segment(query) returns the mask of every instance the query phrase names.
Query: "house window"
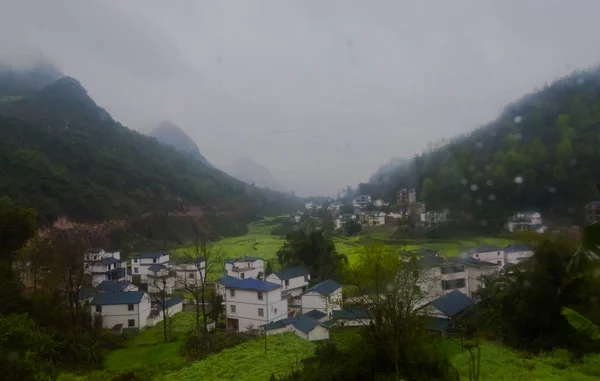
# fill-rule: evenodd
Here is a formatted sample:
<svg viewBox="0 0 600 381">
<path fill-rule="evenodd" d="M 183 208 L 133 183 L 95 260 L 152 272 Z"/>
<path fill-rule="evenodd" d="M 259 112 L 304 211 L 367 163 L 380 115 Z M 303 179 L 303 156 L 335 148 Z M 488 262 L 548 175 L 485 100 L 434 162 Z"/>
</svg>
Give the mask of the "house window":
<svg viewBox="0 0 600 381">
<path fill-rule="evenodd" d="M 445 290 L 449 290 L 453 289 L 464 288 L 465 286 L 465 279 L 454 279 L 452 280 L 442 280 L 442 289 Z"/>
<path fill-rule="evenodd" d="M 128 322 L 128 327 L 135 327 L 135 320 L 133 319 L 129 319 Z"/>
<path fill-rule="evenodd" d="M 128 311 L 134 311 L 134 306 L 133 304 L 129 304 L 128 307 Z"/>
<path fill-rule="evenodd" d="M 285 280 L 284 282 L 286 287 L 289 286 L 289 280 Z"/>
<path fill-rule="evenodd" d="M 95 309 L 96 313 L 101 313 L 102 311 L 102 307 L 101 305 L 97 305 Z"/>
<path fill-rule="evenodd" d="M 501 255 L 500 254 L 500 252 L 497 252 L 497 256 Z"/>
<path fill-rule="evenodd" d="M 245 279 L 245 274 L 244 273 L 240 273 L 240 277 L 241 279 Z"/>
<path fill-rule="evenodd" d="M 479 254 L 474 255 L 478 258 L 479 258 Z"/>
<path fill-rule="evenodd" d="M 274 313 L 277 314 L 277 308 L 274 308 Z"/>
<path fill-rule="evenodd" d="M 157 259 L 155 258 L 153 258 L 153 263 L 156 263 L 157 261 Z"/>
<path fill-rule="evenodd" d="M 236 313 L 236 305 L 230 305 L 230 309 L 231 313 Z"/>
<path fill-rule="evenodd" d="M 138 259 L 136 258 L 134 258 L 134 263 L 137 263 L 138 261 Z"/>
<path fill-rule="evenodd" d="M 259 317 L 263 317 L 264 315 L 264 309 L 262 308 L 258 308 L 258 315 Z"/>
<path fill-rule="evenodd" d="M 137 267 L 134 268 L 134 273 L 137 273 L 135 274 L 139 273 L 139 268 Z"/>
<path fill-rule="evenodd" d="M 260 293 L 257 293 L 258 300 L 263 300 L 263 293 L 259 292 Z"/>
<path fill-rule="evenodd" d="M 235 291 L 234 289 L 230 289 L 230 297 L 235 297 Z"/>
<path fill-rule="evenodd" d="M 187 276 L 191 279 L 194 279 L 194 273 L 191 273 Z"/>
</svg>

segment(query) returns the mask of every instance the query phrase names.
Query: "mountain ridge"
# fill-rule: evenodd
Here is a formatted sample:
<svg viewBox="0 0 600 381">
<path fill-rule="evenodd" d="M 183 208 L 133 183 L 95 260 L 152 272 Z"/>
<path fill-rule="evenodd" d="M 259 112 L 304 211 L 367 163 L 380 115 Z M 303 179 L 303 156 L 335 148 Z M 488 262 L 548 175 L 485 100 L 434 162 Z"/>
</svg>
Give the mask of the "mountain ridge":
<svg viewBox="0 0 600 381">
<path fill-rule="evenodd" d="M 212 167 L 212 164 L 202 155 L 198 146 L 184 131 L 181 127 L 167 120 L 163 120 L 149 133 L 149 136 L 153 137 L 162 143 L 172 146 L 181 151 L 189 154 L 194 158 Z"/>
</svg>

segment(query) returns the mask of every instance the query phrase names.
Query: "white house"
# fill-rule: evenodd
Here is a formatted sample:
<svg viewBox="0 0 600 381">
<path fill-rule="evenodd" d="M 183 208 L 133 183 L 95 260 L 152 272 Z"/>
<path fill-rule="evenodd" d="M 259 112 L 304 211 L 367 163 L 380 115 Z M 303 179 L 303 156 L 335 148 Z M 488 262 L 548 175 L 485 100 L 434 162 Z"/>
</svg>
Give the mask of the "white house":
<svg viewBox="0 0 600 381">
<path fill-rule="evenodd" d="M 456 318 L 462 314 L 470 307 L 474 304 L 473 300 L 461 292 L 455 290 L 452 292 L 435 299 L 421 308 L 422 312 L 429 317 L 431 321 L 429 329 L 444 332 L 448 329 L 453 327 Z"/>
<path fill-rule="evenodd" d="M 292 268 L 282 269 L 273 273 L 266 278 L 267 281 L 281 285 L 282 298 L 288 299 L 288 305 L 300 307 L 301 305 L 301 294 L 306 291 L 310 280 L 310 275 L 307 269 L 303 267 L 294 267 Z"/>
<path fill-rule="evenodd" d="M 332 313 L 332 320 L 324 324 L 327 326 L 340 326 L 344 327 L 361 326 L 367 326 L 372 323 L 373 319 L 373 314 L 369 310 L 365 309 L 344 309 L 342 310 L 334 310 Z"/>
<path fill-rule="evenodd" d="M 84 273 L 91 275 L 91 281 L 93 286 L 97 286 L 102 282 L 106 280 L 125 281 L 127 276 L 126 269 L 126 262 L 120 260 L 120 252 L 108 252 L 102 249 L 88 249 L 84 256 Z"/>
<path fill-rule="evenodd" d="M 149 252 L 140 254 L 132 258 L 132 276 L 135 282 L 137 277 L 138 282 L 145 283 L 147 282 L 148 269 L 150 265 L 158 264 L 167 265 L 169 261 L 170 257 L 169 253 L 165 252 Z"/>
<path fill-rule="evenodd" d="M 175 271 L 175 289 L 184 289 L 188 285 L 195 287 L 199 286 L 205 278 L 206 272 L 206 263 L 203 257 L 192 262 L 188 261 L 173 261 L 171 268 L 171 270 Z"/>
<path fill-rule="evenodd" d="M 305 315 L 302 315 L 297 318 L 293 317 L 287 318 L 261 326 L 261 328 L 265 330 L 267 335 L 280 334 L 289 332 L 293 332 L 298 336 L 306 340 L 312 341 L 316 341 L 329 339 L 329 330 L 327 326 L 318 320 L 309 317 Z"/>
<path fill-rule="evenodd" d="M 165 300 L 164 305 L 160 305 L 163 303 L 156 303 L 156 307 L 151 310 L 150 314 L 147 319 L 147 326 L 154 326 L 159 322 L 163 320 L 163 309 L 166 309 L 166 314 L 167 318 L 171 317 L 177 313 L 183 311 L 183 302 L 181 298 L 177 297 L 173 297 Z"/>
<path fill-rule="evenodd" d="M 509 218 L 508 223 L 508 228 L 509 232 L 533 232 L 542 233 L 546 231 L 547 227 L 543 225 L 542 215 L 538 212 L 520 212 Z"/>
<path fill-rule="evenodd" d="M 226 274 L 240 279 L 253 278 L 257 278 L 260 276 L 264 276 L 264 259 L 248 256 L 244 256 L 239 258 L 227 259 L 225 265 Z"/>
<path fill-rule="evenodd" d="M 490 245 L 483 245 L 470 250 L 470 254 L 472 258 L 496 264 L 502 266 L 504 265 L 504 254 L 503 249 L 496 246 Z"/>
<path fill-rule="evenodd" d="M 281 285 L 253 278 L 247 278 L 245 279 L 239 279 L 234 282 L 229 283 L 226 287 L 225 299 L 227 328 L 234 331 L 243 332 L 273 322 L 286 318 L 288 315 L 288 309 L 287 300 L 281 298 Z"/>
<path fill-rule="evenodd" d="M 353 206 L 356 208 L 361 208 L 365 207 L 372 202 L 371 197 L 370 195 L 360 195 L 356 197 L 355 197 L 353 201 Z"/>
<path fill-rule="evenodd" d="M 313 310 L 317 310 L 323 312 L 330 317 L 333 310 L 337 309 L 341 309 L 342 301 L 342 285 L 334 280 L 326 280 L 310 288 L 301 295 L 302 309 L 303 314 Z"/>
<path fill-rule="evenodd" d="M 519 243 L 509 245 L 503 249 L 504 257 L 504 261 L 503 265 L 509 264 L 517 264 L 526 259 L 532 257 L 534 253 L 532 247 L 526 244 Z"/>
<path fill-rule="evenodd" d="M 163 264 L 154 264 L 147 267 L 147 277 L 146 275 L 148 290 L 150 294 L 160 293 L 164 292 L 168 295 L 172 294 L 175 287 L 175 271 L 171 270 L 170 268 Z"/>
<path fill-rule="evenodd" d="M 129 292 L 100 292 L 93 298 L 90 304 L 91 312 L 93 317 L 102 317 L 102 327 L 109 329 L 116 328 L 128 328 L 141 329 L 145 327 L 147 323 L 147 319 L 150 314 L 151 308 L 150 296 L 146 293 L 141 291 L 133 291 Z"/>
<path fill-rule="evenodd" d="M 447 221 L 447 212 L 445 211 L 440 212 L 434 211 L 428 211 L 420 215 L 421 219 L 421 225 L 427 228 L 436 226 Z"/>
<path fill-rule="evenodd" d="M 501 265 L 475 259 L 471 257 L 467 257 L 462 260 L 465 265 L 466 275 L 466 295 L 472 298 L 476 298 L 478 289 L 483 286 L 482 278 L 480 277 L 491 275 L 497 272 L 502 268 Z"/>
<path fill-rule="evenodd" d="M 217 293 L 222 296 L 225 297 L 227 284 L 228 285 L 239 280 L 239 278 L 230 276 L 225 274 L 221 277 L 215 282 L 216 290 Z"/>
<path fill-rule="evenodd" d="M 108 280 L 101 282 L 97 287 L 98 292 L 124 292 L 137 291 L 139 290 L 137 286 L 129 282 L 125 281 L 119 281 Z"/>
<path fill-rule="evenodd" d="M 337 230 L 342 229 L 346 226 L 346 223 L 350 220 L 356 220 L 356 215 L 352 214 L 342 214 L 344 215 L 339 215 L 334 222 L 335 222 L 335 226 Z"/>
</svg>

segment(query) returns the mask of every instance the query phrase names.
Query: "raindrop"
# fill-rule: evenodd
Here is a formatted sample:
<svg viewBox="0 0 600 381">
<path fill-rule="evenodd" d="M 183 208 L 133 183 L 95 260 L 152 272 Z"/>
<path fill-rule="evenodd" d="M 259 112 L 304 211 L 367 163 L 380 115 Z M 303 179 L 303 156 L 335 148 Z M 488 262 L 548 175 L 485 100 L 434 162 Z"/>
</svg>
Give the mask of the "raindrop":
<svg viewBox="0 0 600 381">
<path fill-rule="evenodd" d="M 476 191 L 478 190 L 478 186 L 476 184 L 472 184 L 470 187 L 471 192 L 472 191 Z"/>
<path fill-rule="evenodd" d="M 514 118 L 514 122 L 518 124 L 518 123 L 522 122 L 523 118 L 522 116 L 517 116 Z"/>
<path fill-rule="evenodd" d="M 522 135 L 521 133 L 517 133 L 515 136 L 515 137 L 517 140 L 521 140 L 522 139 Z"/>
<path fill-rule="evenodd" d="M 486 183 L 487 186 L 493 186 L 494 184 L 493 180 L 487 180 Z"/>
<path fill-rule="evenodd" d="M 517 184 L 522 184 L 524 180 L 522 176 L 518 176 L 514 178 L 514 182 Z"/>
<path fill-rule="evenodd" d="M 483 147 L 483 143 L 480 141 L 479 140 L 476 144 L 476 148 L 481 149 Z"/>
<path fill-rule="evenodd" d="M 575 212 L 576 211 L 572 208 L 568 208 L 568 213 L 570 214 L 574 214 Z"/>
<path fill-rule="evenodd" d="M 480 199 L 478 199 L 474 202 L 478 205 L 481 206 L 483 203 L 484 202 Z"/>
<path fill-rule="evenodd" d="M 483 226 L 487 226 L 488 224 L 488 222 L 486 220 L 482 219 L 481 221 L 480 219 L 480 224 Z"/>
<path fill-rule="evenodd" d="M 463 185 L 467 185 L 468 182 L 467 179 L 464 178 L 460 180 L 461 184 Z"/>
<path fill-rule="evenodd" d="M 577 80 L 577 84 L 581 85 L 582 84 L 584 83 L 584 79 L 582 78 L 578 78 Z"/>
<path fill-rule="evenodd" d="M 549 187 L 548 188 L 549 193 L 554 194 L 558 191 L 557 190 L 556 187 L 551 186 Z"/>
<path fill-rule="evenodd" d="M 496 196 L 494 194 L 490 194 L 488 197 L 489 200 L 492 201 L 496 200 Z"/>
</svg>

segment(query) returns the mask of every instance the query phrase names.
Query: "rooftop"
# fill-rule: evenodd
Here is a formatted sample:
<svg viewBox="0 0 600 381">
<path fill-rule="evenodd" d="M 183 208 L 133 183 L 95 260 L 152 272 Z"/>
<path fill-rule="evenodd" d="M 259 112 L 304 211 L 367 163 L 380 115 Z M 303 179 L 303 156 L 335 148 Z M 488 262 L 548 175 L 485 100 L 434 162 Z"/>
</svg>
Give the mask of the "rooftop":
<svg viewBox="0 0 600 381">
<path fill-rule="evenodd" d="M 168 269 L 167 268 L 165 265 L 161 264 L 153 264 L 149 266 L 148 269 L 149 270 L 156 273 L 157 272 L 164 269 Z"/>
<path fill-rule="evenodd" d="M 98 285 L 97 288 L 98 291 L 107 292 L 122 292 L 132 283 L 126 282 L 122 282 L 111 280 L 105 280 Z"/>
<path fill-rule="evenodd" d="M 327 316 L 324 312 L 317 310 L 312 310 L 308 312 L 307 312 L 301 316 L 305 316 L 314 320 L 317 320 Z"/>
<path fill-rule="evenodd" d="M 263 259 L 261 258 L 249 256 L 241 256 L 243 257 L 235 258 L 230 258 L 226 259 L 226 263 L 231 264 L 238 262 L 252 262 Z"/>
<path fill-rule="evenodd" d="M 316 292 L 322 295 L 326 296 L 331 294 L 342 287 L 343 286 L 339 283 L 333 280 L 328 279 L 308 289 L 305 293 L 312 291 Z"/>
<path fill-rule="evenodd" d="M 150 259 L 158 258 L 162 256 L 169 255 L 169 253 L 167 252 L 149 252 L 145 253 L 142 253 L 134 257 L 135 258 Z"/>
<path fill-rule="evenodd" d="M 503 249 L 493 245 L 483 244 L 485 245 L 481 245 L 472 249 L 472 252 L 476 253 L 493 252 L 502 251 Z"/>
<path fill-rule="evenodd" d="M 533 247 L 529 245 L 522 243 L 518 243 L 514 244 L 511 244 L 504 248 L 504 251 L 508 253 L 513 252 L 532 251 Z"/>
<path fill-rule="evenodd" d="M 217 280 L 217 284 L 218 283 L 224 286 L 228 286 L 230 284 L 240 279 L 229 275 L 224 275 Z"/>
<path fill-rule="evenodd" d="M 237 289 L 244 290 L 249 290 L 266 292 L 271 291 L 275 289 L 280 288 L 280 285 L 278 284 L 252 278 L 245 279 L 235 279 L 237 280 L 226 285 L 227 288 Z"/>
<path fill-rule="evenodd" d="M 164 307 L 168 309 L 169 308 L 173 306 L 183 302 L 183 300 L 179 297 L 172 297 L 164 301 Z M 159 303 L 158 308 L 160 311 L 161 309 L 161 307 Z"/>
<path fill-rule="evenodd" d="M 432 305 L 445 315 L 451 317 L 455 316 L 469 307 L 474 304 L 473 300 L 464 294 L 457 290 L 453 290 L 453 291 L 436 299 L 431 302 L 431 306 Z"/>
<path fill-rule="evenodd" d="M 133 304 L 137 304 L 141 302 L 146 293 L 142 291 L 133 291 L 131 292 L 107 292 L 99 293 L 92 299 L 91 305 L 112 305 Z"/>
<path fill-rule="evenodd" d="M 120 262 L 120 260 L 116 258 L 112 257 L 107 257 L 109 258 L 103 258 L 101 262 L 102 262 L 103 265 L 110 265 L 115 264 Z"/>
<path fill-rule="evenodd" d="M 332 315 L 333 319 L 369 319 L 373 317 L 373 314 L 369 310 L 365 309 L 350 309 L 348 310 L 344 309 L 342 310 L 333 310 Z"/>
<path fill-rule="evenodd" d="M 315 328 L 319 323 L 315 320 L 314 320 L 303 315 L 296 319 L 296 320 L 293 324 L 294 328 L 298 329 L 300 331 L 307 334 Z"/>
<path fill-rule="evenodd" d="M 292 268 L 282 269 L 273 273 L 281 280 L 286 280 L 298 277 L 303 277 L 304 275 L 308 275 L 309 273 L 307 269 L 303 267 L 294 267 Z"/>
</svg>

